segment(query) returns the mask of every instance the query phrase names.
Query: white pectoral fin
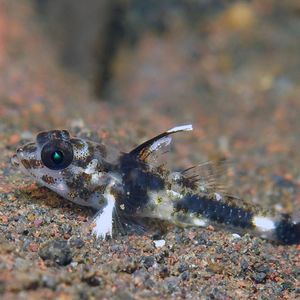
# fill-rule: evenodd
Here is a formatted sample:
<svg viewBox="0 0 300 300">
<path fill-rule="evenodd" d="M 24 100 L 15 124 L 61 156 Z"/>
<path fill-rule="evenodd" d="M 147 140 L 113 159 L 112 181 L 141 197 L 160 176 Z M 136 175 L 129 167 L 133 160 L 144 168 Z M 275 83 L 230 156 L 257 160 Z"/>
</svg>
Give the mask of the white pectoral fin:
<svg viewBox="0 0 300 300">
<path fill-rule="evenodd" d="M 114 196 L 109 193 L 108 192 L 105 196 L 107 201 L 107 205 L 99 212 L 97 214 L 94 219 L 93 224 L 94 222 L 94 229 L 93 227 L 92 232 L 97 238 L 101 238 L 104 239 L 108 234 L 108 236 L 112 236 L 113 226 L 113 214 L 115 206 L 115 200 Z"/>
</svg>

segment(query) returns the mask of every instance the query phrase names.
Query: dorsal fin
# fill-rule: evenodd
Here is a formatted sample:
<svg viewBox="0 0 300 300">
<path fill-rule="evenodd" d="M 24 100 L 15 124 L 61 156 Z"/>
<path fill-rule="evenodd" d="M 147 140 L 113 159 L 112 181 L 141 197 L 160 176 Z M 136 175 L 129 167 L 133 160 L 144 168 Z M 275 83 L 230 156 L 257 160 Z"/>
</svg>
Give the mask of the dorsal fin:
<svg viewBox="0 0 300 300">
<path fill-rule="evenodd" d="M 209 161 L 195 165 L 180 172 L 181 176 L 181 184 L 193 192 L 194 192 L 208 196 L 210 198 L 220 201 L 228 203 L 240 203 L 241 201 L 238 197 L 233 195 L 229 192 L 230 188 L 226 179 L 228 175 L 228 166 L 231 164 L 228 160 L 224 159 L 219 161 Z"/>
<path fill-rule="evenodd" d="M 212 194 L 216 193 L 227 194 L 226 184 L 224 184 L 224 176 L 226 176 L 227 170 L 227 160 L 216 162 L 209 161 L 193 166 L 182 171 L 181 174 L 184 182 L 187 187 L 190 186 L 194 190 L 207 194 Z"/>
<path fill-rule="evenodd" d="M 151 155 L 156 153 L 156 151 L 160 150 L 160 152 L 168 152 L 167 148 L 170 144 L 172 140 L 172 139 L 171 135 L 180 132 L 193 130 L 193 128 L 191 124 L 187 125 L 177 126 L 154 137 L 138 146 L 129 153 L 129 154 L 134 156 L 142 161 L 147 162 Z"/>
</svg>

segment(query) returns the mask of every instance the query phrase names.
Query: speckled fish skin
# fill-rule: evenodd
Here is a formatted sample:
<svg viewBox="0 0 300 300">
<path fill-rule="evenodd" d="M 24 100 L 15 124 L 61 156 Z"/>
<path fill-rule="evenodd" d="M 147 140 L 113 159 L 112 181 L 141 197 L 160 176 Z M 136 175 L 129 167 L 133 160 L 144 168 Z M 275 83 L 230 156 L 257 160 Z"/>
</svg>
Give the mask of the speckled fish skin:
<svg viewBox="0 0 300 300">
<path fill-rule="evenodd" d="M 202 165 L 190 168 L 182 172 L 172 172 L 165 168 L 150 163 L 152 157 L 171 144 L 171 136 L 175 133 L 192 130 L 192 125 L 185 125 L 175 127 L 149 140 L 135 148 L 129 153 L 123 153 L 113 162 L 107 162 L 107 150 L 105 145 L 87 140 L 71 137 L 67 130 L 55 130 L 39 133 L 35 141 L 20 147 L 13 159 L 13 165 L 18 166 L 40 184 L 49 188 L 68 200 L 80 205 L 92 207 L 98 211 L 94 221 L 93 233 L 98 237 L 104 237 L 113 234 L 113 225 L 116 219 L 122 222 L 122 217 L 141 217 L 167 220 L 181 226 L 193 226 L 206 227 L 211 224 L 217 227 L 224 228 L 238 232 L 251 232 L 264 238 L 277 241 L 284 244 L 298 244 L 300 240 L 300 223 L 296 223 L 286 216 L 273 216 L 261 212 L 255 207 L 246 206 L 223 193 L 216 190 L 203 189 L 200 183 L 204 178 L 200 176 Z"/>
</svg>

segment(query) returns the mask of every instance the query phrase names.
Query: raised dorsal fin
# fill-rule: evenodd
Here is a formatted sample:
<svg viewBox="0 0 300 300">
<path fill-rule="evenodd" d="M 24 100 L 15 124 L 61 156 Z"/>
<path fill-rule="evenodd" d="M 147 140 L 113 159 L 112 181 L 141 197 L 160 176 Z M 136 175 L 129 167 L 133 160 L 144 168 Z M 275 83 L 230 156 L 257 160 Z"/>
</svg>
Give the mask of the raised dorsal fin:
<svg viewBox="0 0 300 300">
<path fill-rule="evenodd" d="M 179 132 L 194 130 L 191 124 L 188 125 L 185 125 L 177 126 L 154 137 L 138 146 L 129 153 L 129 154 L 134 156 L 142 161 L 146 162 L 150 159 L 153 154 L 156 155 L 157 151 L 162 152 L 168 152 L 167 148 L 170 144 L 172 140 L 171 134 L 172 135 Z"/>
</svg>

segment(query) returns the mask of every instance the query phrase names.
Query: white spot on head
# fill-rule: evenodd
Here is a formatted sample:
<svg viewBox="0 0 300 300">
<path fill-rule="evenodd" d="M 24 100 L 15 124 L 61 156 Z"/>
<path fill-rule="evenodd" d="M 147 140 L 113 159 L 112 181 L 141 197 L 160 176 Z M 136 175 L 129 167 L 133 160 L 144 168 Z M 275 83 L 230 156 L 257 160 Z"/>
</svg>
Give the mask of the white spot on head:
<svg viewBox="0 0 300 300">
<path fill-rule="evenodd" d="M 192 124 L 187 124 L 189 125 L 185 125 L 177 126 L 167 131 L 167 133 L 173 133 L 181 131 L 192 131 L 193 129 L 193 128 Z"/>
<path fill-rule="evenodd" d="M 270 231 L 274 230 L 276 228 L 275 223 L 272 219 L 268 217 L 258 216 L 254 216 L 252 221 L 256 228 L 263 232 Z"/>
<path fill-rule="evenodd" d="M 156 248 L 159 248 L 164 246 L 166 242 L 164 241 L 166 240 L 161 239 L 163 240 L 155 240 L 153 241 Z"/>
</svg>

